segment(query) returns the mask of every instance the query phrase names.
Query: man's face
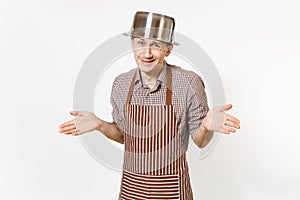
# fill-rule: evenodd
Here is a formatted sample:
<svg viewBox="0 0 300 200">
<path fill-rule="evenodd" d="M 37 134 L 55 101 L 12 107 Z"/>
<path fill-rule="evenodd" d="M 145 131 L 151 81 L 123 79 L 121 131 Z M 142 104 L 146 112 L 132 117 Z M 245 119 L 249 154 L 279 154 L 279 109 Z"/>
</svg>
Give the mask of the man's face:
<svg viewBox="0 0 300 200">
<path fill-rule="evenodd" d="M 131 44 L 134 52 L 134 56 L 137 64 L 140 70 L 145 73 L 150 73 L 156 69 L 161 68 L 164 63 L 164 58 L 169 55 L 172 49 L 172 45 L 168 44 L 155 40 L 148 39 L 142 38 L 132 38 Z"/>
</svg>

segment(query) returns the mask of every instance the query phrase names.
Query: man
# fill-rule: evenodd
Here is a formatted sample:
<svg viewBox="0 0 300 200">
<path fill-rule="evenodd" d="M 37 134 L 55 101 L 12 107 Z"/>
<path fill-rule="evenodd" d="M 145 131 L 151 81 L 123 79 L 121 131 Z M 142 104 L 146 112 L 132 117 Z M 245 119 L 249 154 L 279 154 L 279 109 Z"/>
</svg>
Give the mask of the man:
<svg viewBox="0 0 300 200">
<path fill-rule="evenodd" d="M 113 122 L 107 122 L 97 117 L 94 113 L 87 111 L 72 111 L 71 115 L 78 116 L 76 119 L 66 122 L 60 126 L 60 132 L 74 136 L 95 130 L 99 130 L 107 137 L 124 145 L 124 158 L 122 178 L 119 199 L 129 200 L 136 199 L 171 199 L 192 200 L 193 196 L 186 157 L 189 135 L 200 149 L 205 147 L 213 137 L 214 131 L 229 134 L 239 128 L 239 120 L 224 112 L 232 108 L 231 104 L 214 108 L 209 110 L 202 79 L 194 72 L 185 70 L 177 66 L 168 64 L 165 59 L 171 52 L 174 44 L 173 33 L 175 24 L 173 18 L 161 14 L 144 12 L 136 12 L 131 32 L 127 35 L 131 36 L 131 44 L 136 62 L 138 67 L 116 77 L 112 86 L 111 98 Z"/>
</svg>

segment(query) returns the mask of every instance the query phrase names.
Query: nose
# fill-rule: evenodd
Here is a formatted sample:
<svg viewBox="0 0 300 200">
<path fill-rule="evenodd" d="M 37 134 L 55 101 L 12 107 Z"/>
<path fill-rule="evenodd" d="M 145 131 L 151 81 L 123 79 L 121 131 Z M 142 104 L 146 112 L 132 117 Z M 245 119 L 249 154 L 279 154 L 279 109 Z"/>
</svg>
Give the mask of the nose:
<svg viewBox="0 0 300 200">
<path fill-rule="evenodd" d="M 145 57 L 147 58 L 152 57 L 151 47 L 146 47 L 145 52 Z"/>
</svg>

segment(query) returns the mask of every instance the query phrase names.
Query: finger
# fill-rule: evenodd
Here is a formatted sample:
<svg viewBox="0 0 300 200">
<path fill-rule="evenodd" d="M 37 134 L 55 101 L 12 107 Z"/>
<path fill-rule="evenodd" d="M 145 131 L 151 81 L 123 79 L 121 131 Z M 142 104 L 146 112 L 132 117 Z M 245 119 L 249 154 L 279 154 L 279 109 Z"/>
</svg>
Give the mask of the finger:
<svg viewBox="0 0 300 200">
<path fill-rule="evenodd" d="M 228 132 L 235 132 L 237 131 L 233 128 L 227 125 L 225 125 L 221 127 Z"/>
<path fill-rule="evenodd" d="M 71 125 L 74 125 L 74 120 L 69 120 L 71 121 L 68 121 L 60 125 L 59 128 L 63 128 Z"/>
<path fill-rule="evenodd" d="M 74 116 L 77 116 L 78 115 L 78 111 L 70 111 L 70 114 Z"/>
<path fill-rule="evenodd" d="M 228 105 L 221 106 L 220 112 L 221 111 L 226 111 L 232 108 L 232 104 L 226 104 Z"/>
<path fill-rule="evenodd" d="M 230 132 L 226 129 L 221 127 L 220 130 L 220 132 L 226 134 L 230 134 Z"/>
<path fill-rule="evenodd" d="M 60 132 L 65 132 L 71 130 L 76 129 L 76 126 L 74 125 L 70 125 L 66 127 L 61 129 Z"/>
<path fill-rule="evenodd" d="M 76 132 L 76 128 L 72 129 L 66 130 L 61 130 L 58 132 L 65 134 L 69 134 L 74 132 L 75 130 Z"/>
<path fill-rule="evenodd" d="M 228 120 L 227 119 L 224 123 L 224 125 L 229 125 L 227 126 L 233 127 L 239 129 L 240 128 L 239 124 L 233 122 Z"/>
<path fill-rule="evenodd" d="M 79 136 L 81 134 L 78 132 L 76 132 L 71 134 L 74 136 Z"/>
<path fill-rule="evenodd" d="M 231 115 L 227 114 L 226 115 L 226 119 L 235 123 L 239 124 L 240 122 L 237 118 Z"/>
<path fill-rule="evenodd" d="M 73 129 L 72 130 L 66 131 L 63 133 L 67 135 L 69 134 L 73 134 L 79 132 L 79 130 Z"/>
<path fill-rule="evenodd" d="M 215 107 L 215 109 L 221 112 L 223 112 L 230 109 L 232 106 L 232 104 L 226 104 L 228 105 L 224 105 Z"/>
<path fill-rule="evenodd" d="M 76 129 L 76 132 L 72 133 L 73 136 L 78 136 L 82 134 L 82 132 L 80 130 Z"/>
<path fill-rule="evenodd" d="M 70 114 L 74 116 L 82 116 L 82 112 L 80 111 L 70 111 Z"/>
</svg>

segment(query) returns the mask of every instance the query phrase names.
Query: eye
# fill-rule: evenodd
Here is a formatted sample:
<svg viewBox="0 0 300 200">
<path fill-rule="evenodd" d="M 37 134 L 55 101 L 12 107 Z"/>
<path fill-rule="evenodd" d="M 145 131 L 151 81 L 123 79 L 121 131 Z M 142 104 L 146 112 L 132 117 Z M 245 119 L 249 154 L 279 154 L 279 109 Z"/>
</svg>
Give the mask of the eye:
<svg viewBox="0 0 300 200">
<path fill-rule="evenodd" d="M 153 46 L 155 49 L 161 49 L 161 45 L 157 43 L 154 43 Z"/>
<path fill-rule="evenodd" d="M 145 43 L 144 42 L 140 40 L 141 41 L 137 41 L 137 45 L 140 46 L 144 46 Z"/>
</svg>

